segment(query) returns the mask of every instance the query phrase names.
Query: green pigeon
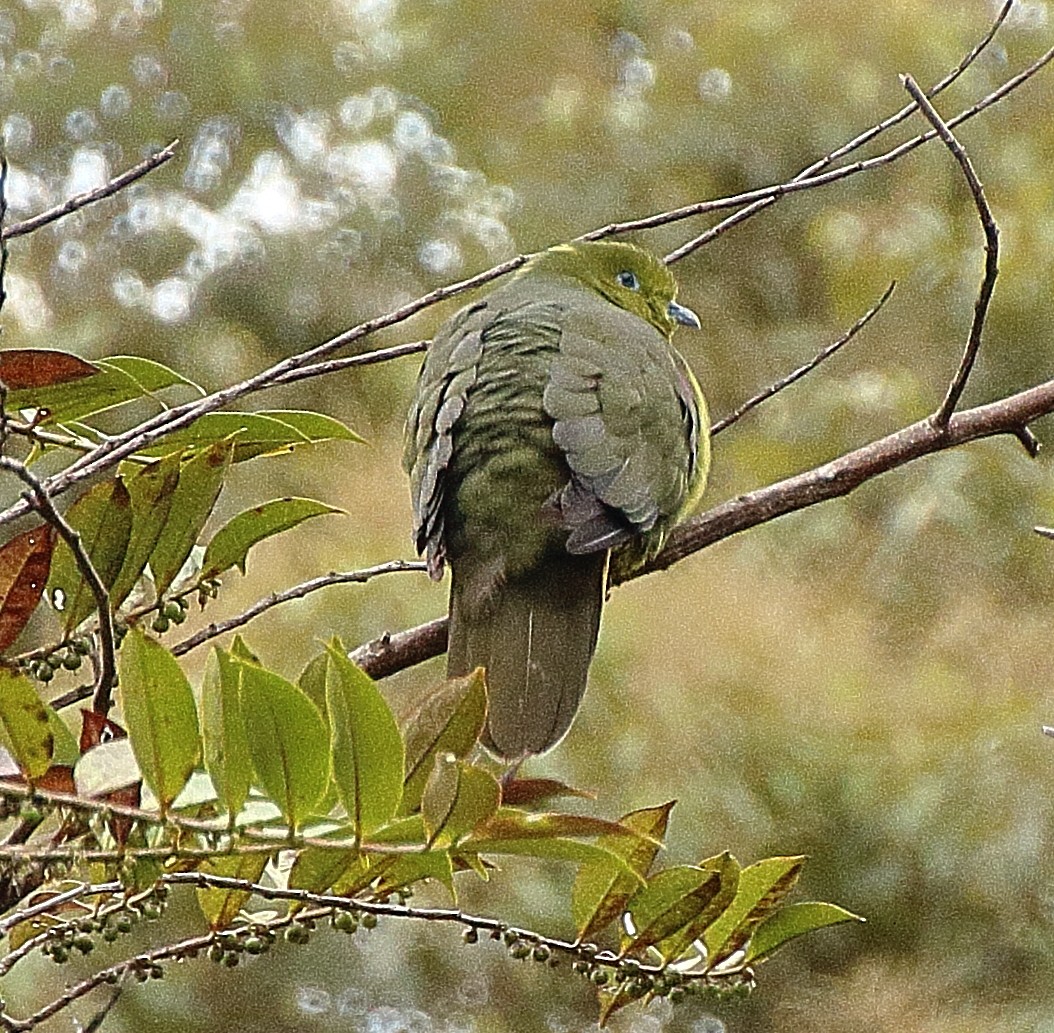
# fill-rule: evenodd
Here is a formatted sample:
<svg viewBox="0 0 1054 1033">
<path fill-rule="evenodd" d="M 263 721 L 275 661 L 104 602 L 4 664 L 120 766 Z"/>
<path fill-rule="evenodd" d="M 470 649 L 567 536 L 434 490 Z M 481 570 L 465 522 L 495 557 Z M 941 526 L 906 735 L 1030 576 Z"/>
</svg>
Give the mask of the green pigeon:
<svg viewBox="0 0 1054 1033">
<path fill-rule="evenodd" d="M 416 547 L 436 580 L 451 566 L 448 674 L 455 677 L 485 667 L 490 705 L 482 741 L 489 750 L 512 763 L 549 750 L 567 733 L 584 694 L 611 562 L 622 572 L 640 566 L 660 550 L 672 526 L 695 509 L 704 488 L 710 460 L 707 409 L 696 379 L 670 340 L 677 324 L 699 328 L 698 316 L 675 300 L 676 282 L 656 256 L 627 243 L 580 242 L 556 246 L 531 258 L 505 285 L 459 311 L 436 333 L 421 370 L 407 423 L 404 465 L 410 475 Z"/>
</svg>

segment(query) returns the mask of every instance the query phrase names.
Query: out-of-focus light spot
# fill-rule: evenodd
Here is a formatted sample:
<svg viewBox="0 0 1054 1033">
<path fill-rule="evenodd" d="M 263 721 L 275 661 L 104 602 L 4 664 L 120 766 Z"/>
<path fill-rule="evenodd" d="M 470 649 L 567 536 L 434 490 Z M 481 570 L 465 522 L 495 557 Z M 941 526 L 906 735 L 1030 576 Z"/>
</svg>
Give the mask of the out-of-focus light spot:
<svg viewBox="0 0 1054 1033">
<path fill-rule="evenodd" d="M 332 56 L 334 66 L 340 74 L 349 75 L 358 70 L 364 65 L 367 59 L 366 49 L 356 41 L 346 40 L 337 44 L 333 49 Z"/>
<path fill-rule="evenodd" d="M 1006 24 L 1014 27 L 1033 31 L 1046 28 L 1049 20 L 1049 4 L 1043 0 L 1018 0 L 1009 13 Z"/>
<path fill-rule="evenodd" d="M 144 305 L 147 301 L 149 291 L 140 276 L 131 270 L 120 270 L 112 281 L 111 288 L 114 297 L 123 307 L 138 307 Z"/>
<path fill-rule="evenodd" d="M 289 174 L 285 157 L 275 152 L 265 152 L 257 156 L 249 173 L 225 210 L 233 218 L 253 222 L 263 230 L 276 233 L 308 230 L 321 228 L 333 221 L 337 214 L 336 206 L 330 203 L 304 201 L 301 196 L 299 182 Z"/>
<path fill-rule="evenodd" d="M 184 186 L 196 192 L 203 192 L 217 187 L 231 162 L 232 148 L 239 136 L 237 124 L 232 120 L 220 117 L 206 121 L 200 126 L 190 149 L 184 177 Z"/>
<path fill-rule="evenodd" d="M 0 12 L 0 46 L 9 47 L 13 45 L 17 34 L 16 25 L 14 19 L 7 11 Z"/>
<path fill-rule="evenodd" d="M 98 188 L 104 185 L 110 177 L 109 164 L 101 151 L 94 148 L 80 148 L 73 155 L 63 189 L 63 195 L 68 197 Z"/>
<path fill-rule="evenodd" d="M 75 31 L 84 31 L 92 27 L 97 19 L 98 13 L 95 3 L 91 0 L 63 0 L 59 5 L 66 27 Z"/>
<path fill-rule="evenodd" d="M 728 99 L 731 93 L 733 84 L 731 75 L 726 69 L 714 67 L 701 73 L 698 80 L 698 93 L 703 100 L 717 102 L 722 102 Z"/>
<path fill-rule="evenodd" d="M 87 247 L 79 240 L 67 240 L 61 245 L 56 256 L 55 265 L 61 272 L 69 274 L 76 274 L 84 265 L 87 259 Z"/>
<path fill-rule="evenodd" d="M 46 296 L 36 281 L 19 275 L 8 269 L 5 285 L 7 293 L 7 299 L 4 310 L 5 317 L 12 319 L 26 332 L 36 332 L 48 330 L 53 320 L 53 314 L 48 306 Z"/>
<path fill-rule="evenodd" d="M 113 119 L 119 118 L 128 114 L 132 105 L 131 93 L 123 86 L 116 84 L 111 84 L 103 89 L 100 95 L 99 109 L 103 117 Z"/>
<path fill-rule="evenodd" d="M 726 1028 L 724 1023 L 719 1019 L 713 1016 L 703 1016 L 692 1024 L 691 1029 L 691 1033 L 726 1033 Z"/>
<path fill-rule="evenodd" d="M 435 1024 L 430 1016 L 423 1012 L 415 1009 L 402 1009 L 390 1006 L 380 1006 L 373 1009 L 367 1014 L 363 1028 L 366 1033 L 433 1033 Z"/>
<path fill-rule="evenodd" d="M 142 53 L 134 56 L 131 62 L 132 75 L 138 83 L 145 86 L 162 84 L 167 76 L 164 67 L 158 58 L 152 54 Z"/>
<path fill-rule="evenodd" d="M 289 113 L 279 119 L 277 129 L 279 137 L 298 162 L 305 164 L 315 163 L 321 159 L 328 147 L 329 119 L 323 112 L 314 111 L 299 115 Z"/>
<path fill-rule="evenodd" d="M 74 140 L 82 142 L 92 137 L 98 131 L 98 123 L 93 113 L 86 109 L 75 109 L 68 114 L 65 120 L 65 133 Z"/>
<path fill-rule="evenodd" d="M 24 50 L 15 54 L 11 62 L 12 72 L 17 76 L 24 78 L 29 78 L 37 75 L 41 72 L 43 63 L 40 54 L 34 51 Z"/>
<path fill-rule="evenodd" d="M 296 988 L 295 1002 L 298 1009 L 301 1013 L 312 1016 L 326 1014 L 332 1009 L 332 998 L 329 992 L 319 987 L 303 986 Z"/>
<path fill-rule="evenodd" d="M 326 160 L 326 171 L 335 178 L 346 181 L 360 188 L 367 197 L 375 202 L 389 197 L 394 189 L 397 176 L 397 159 L 391 145 L 379 140 L 368 140 L 344 145 L 332 149 Z"/>
<path fill-rule="evenodd" d="M 145 19 L 154 18 L 161 14 L 162 10 L 162 0 L 132 0 L 132 9 L 140 16 Z"/>
<path fill-rule="evenodd" d="M 374 118 L 374 104 L 372 98 L 366 95 L 354 95 L 346 98 L 341 105 L 339 117 L 342 125 L 349 130 L 358 131 L 365 129 Z"/>
<path fill-rule="evenodd" d="M 29 118 L 20 113 L 12 113 L 4 121 L 0 133 L 2 137 L 4 149 L 10 159 L 31 146 L 33 139 L 33 125 Z"/>
<path fill-rule="evenodd" d="M 179 277 L 172 277 L 161 281 L 153 288 L 150 299 L 150 308 L 155 317 L 164 322 L 175 323 L 184 320 L 190 313 L 192 294 L 190 286 L 185 280 Z"/>
<path fill-rule="evenodd" d="M 432 138 L 432 129 L 426 117 L 417 111 L 403 111 L 397 116 L 392 134 L 394 143 L 399 150 L 406 152 L 422 151 Z"/>
<path fill-rule="evenodd" d="M 12 165 L 9 169 L 6 193 L 10 213 L 29 213 L 39 211 L 49 207 L 52 199 L 44 180 L 35 174 L 29 173 Z"/>
<path fill-rule="evenodd" d="M 422 244 L 418 252 L 418 260 L 423 267 L 430 272 L 438 274 L 443 274 L 455 271 L 461 264 L 461 253 L 456 243 L 452 241 L 441 239 L 432 239 Z"/>
</svg>

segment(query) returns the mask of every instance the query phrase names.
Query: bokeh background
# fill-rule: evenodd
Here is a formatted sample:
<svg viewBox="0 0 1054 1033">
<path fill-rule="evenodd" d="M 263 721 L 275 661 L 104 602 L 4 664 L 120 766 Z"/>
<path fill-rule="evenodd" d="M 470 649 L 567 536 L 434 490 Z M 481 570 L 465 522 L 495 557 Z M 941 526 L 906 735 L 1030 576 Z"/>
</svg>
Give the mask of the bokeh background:
<svg viewBox="0 0 1054 1033">
<path fill-rule="evenodd" d="M 609 222 L 781 180 L 905 103 L 898 72 L 932 83 L 958 62 L 991 22 L 996 5 L 980 0 L 908 0 L 866 5 L 828 0 L 559 2 L 516 0 L 11 0 L 0 8 L 0 120 L 10 164 L 10 218 L 22 218 L 98 183 L 178 135 L 179 157 L 128 192 L 11 245 L 4 346 L 58 346 L 89 357 L 128 352 L 158 357 L 209 388 L 220 387 L 430 288 Z M 636 1033 L 1054 1030 L 1054 745 L 1039 729 L 1053 714 L 1054 547 L 1029 530 L 1054 518 L 1051 466 L 1006 439 L 926 459 L 837 501 L 757 529 L 615 593 L 607 609 L 590 692 L 571 735 L 529 769 L 595 789 L 604 815 L 676 798 L 669 859 L 690 862 L 729 847 L 744 863 L 775 852 L 811 854 L 798 897 L 832 900 L 868 916 L 867 926 L 835 928 L 793 945 L 765 967 L 751 999 L 627 1010 L 612 1025 Z M 717 439 L 711 503 L 789 475 L 921 417 L 939 401 L 968 327 L 981 267 L 981 231 L 957 167 L 933 145 L 894 165 L 782 203 L 677 266 L 682 298 L 701 315 L 704 332 L 679 338 L 718 416 L 837 336 L 896 278 L 899 290 L 879 319 L 839 357 Z M 497 948 L 463 948 L 453 930 L 382 927 L 367 939 L 329 934 L 231 973 L 199 962 L 125 994 L 105 1030 L 579 1031 L 591 1026 L 594 1003 L 581 981 L 508 961 Z M 246 578 L 231 574 L 210 619 L 314 574 L 410 555 L 408 496 L 399 463 L 401 422 L 418 362 L 414 358 L 266 393 L 256 405 L 315 408 L 345 418 L 370 444 L 332 446 L 237 468 L 218 516 L 273 496 L 305 493 L 346 509 L 256 549 Z M 1054 361 L 1054 71 L 961 129 L 1002 227 L 1002 271 L 969 401 L 984 401 L 1049 378 Z M 320 593 L 255 622 L 245 636 L 267 663 L 290 676 L 333 633 L 352 645 L 442 613 L 446 590 L 415 574 Z M 946 114 L 972 102 L 1054 43 L 1051 4 L 1022 0 L 993 45 L 939 105 Z M 568 870 L 516 864 L 485 888 L 466 887 L 465 905 L 565 934 Z M 40 1003 L 72 974 L 41 961 L 4 988 L 18 1004 Z M 404 713 L 443 669 L 439 660 L 384 683 L 393 705 Z M 371 340 L 376 345 L 427 336 L 453 304 Z M 665 250 L 705 227 L 698 219 L 637 238 Z M 176 908 L 170 931 L 192 923 L 192 907 Z"/>
</svg>

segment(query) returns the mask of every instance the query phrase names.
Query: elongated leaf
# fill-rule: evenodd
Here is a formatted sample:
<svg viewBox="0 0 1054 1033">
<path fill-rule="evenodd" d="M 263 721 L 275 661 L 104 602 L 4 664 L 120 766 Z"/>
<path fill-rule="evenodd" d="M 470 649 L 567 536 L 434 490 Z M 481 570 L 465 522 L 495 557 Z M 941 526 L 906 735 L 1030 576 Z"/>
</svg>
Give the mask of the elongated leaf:
<svg viewBox="0 0 1054 1033">
<path fill-rule="evenodd" d="M 326 705 L 326 680 L 329 661 L 329 655 L 326 650 L 311 659 L 300 674 L 297 682 L 298 686 L 319 709 L 328 723 L 328 711 Z"/>
<path fill-rule="evenodd" d="M 404 747 L 394 716 L 373 681 L 349 660 L 338 644 L 328 646 L 329 661 L 327 672 L 327 706 L 330 724 L 334 779 L 342 802 L 357 833 L 361 837 L 389 821 L 395 814 L 402 794 L 404 763 Z"/>
<path fill-rule="evenodd" d="M 119 572 L 111 589 L 111 602 L 115 610 L 124 601 L 135 586 L 152 554 L 170 513 L 175 490 L 179 479 L 181 456 L 177 453 L 123 478 L 129 494 L 132 520 L 127 549 Z"/>
<path fill-rule="evenodd" d="M 0 667 L 0 743 L 9 750 L 24 777 L 31 780 L 43 776 L 50 766 L 54 751 L 54 735 L 49 721 L 48 710 L 27 678 Z"/>
<path fill-rule="evenodd" d="M 201 694 L 201 721 L 205 765 L 227 814 L 232 818 L 239 813 L 247 800 L 252 778 L 252 767 L 241 700 L 241 665 L 229 654 L 216 647 L 207 660 Z"/>
<path fill-rule="evenodd" d="M 694 866 L 675 866 L 656 873 L 628 904 L 630 920 L 629 931 L 622 936 L 622 951 L 640 952 L 678 933 L 694 920 L 712 901 L 720 889 L 720 876 L 717 872 Z"/>
<path fill-rule="evenodd" d="M 38 525 L 18 535 L 0 547 L 0 652 L 4 651 L 15 641 L 30 619 L 39 602 L 49 575 L 55 538 L 54 530 L 49 525 Z"/>
<path fill-rule="evenodd" d="M 547 778 L 514 778 L 502 783 L 502 800 L 505 805 L 522 807 L 542 801 L 565 797 L 587 799 L 597 799 L 594 791 L 577 788 L 555 779 Z"/>
<path fill-rule="evenodd" d="M 238 514 L 217 531 L 207 546 L 202 565 L 202 577 L 214 577 L 236 565 L 244 575 L 246 558 L 250 548 L 269 537 L 290 529 L 312 517 L 344 511 L 311 499 L 286 497 L 269 501 Z"/>
<path fill-rule="evenodd" d="M 132 522 L 130 498 L 127 488 L 119 478 L 94 484 L 72 504 L 65 515 L 67 521 L 80 536 L 82 545 L 92 565 L 107 589 L 113 584 L 121 568 L 128 545 Z M 81 571 L 71 548 L 63 541 L 59 541 L 55 548 L 47 590 L 52 603 L 62 616 L 64 631 L 68 634 L 96 609 L 96 601 L 90 586 Z"/>
<path fill-rule="evenodd" d="M 575 839 L 560 837 L 513 839 L 509 838 L 489 839 L 475 835 L 465 839 L 450 850 L 454 860 L 482 854 L 500 854 L 531 857 L 543 860 L 559 860 L 579 864 L 601 863 L 624 864 L 622 860 L 603 848 L 594 844 Z"/>
<path fill-rule="evenodd" d="M 585 815 L 554 813 L 531 813 L 503 807 L 476 832 L 490 839 L 509 838 L 521 839 L 529 838 L 570 837 L 589 838 L 608 835 L 619 837 L 627 837 L 632 841 L 643 841 L 662 845 L 650 835 L 617 822 Z M 624 858 L 618 858 L 619 868 L 627 868 Z"/>
<path fill-rule="evenodd" d="M 47 411 L 41 422 L 63 423 L 81 419 L 176 385 L 186 385 L 203 395 L 200 388 L 176 372 L 158 363 L 135 356 L 117 356 L 95 361 L 100 372 L 72 382 L 13 390 L 8 395 L 7 406 L 10 411 L 31 408 Z"/>
<path fill-rule="evenodd" d="M 382 875 L 379 888 L 380 893 L 392 892 L 424 881 L 433 880 L 441 883 L 454 898 L 455 894 L 453 879 L 453 865 L 449 852 L 445 850 L 430 850 L 425 852 L 394 857 Z"/>
<path fill-rule="evenodd" d="M 299 850 L 290 871 L 288 883 L 291 889 L 302 889 L 314 893 L 320 893 L 328 891 L 360 857 L 360 852 L 352 848 L 338 849 L 311 845 Z"/>
<path fill-rule="evenodd" d="M 160 443 L 143 450 L 142 455 L 160 455 L 175 448 L 202 448 L 235 435 L 234 463 L 262 456 L 289 452 L 295 447 L 327 440 L 343 440 L 362 442 L 361 438 L 339 421 L 319 413 L 290 411 L 260 411 L 251 413 L 239 412 L 206 413 L 188 427 L 169 435 Z"/>
<path fill-rule="evenodd" d="M 207 888 L 196 890 L 199 905 L 211 929 L 220 930 L 230 926 L 251 897 L 251 892 L 240 889 Z M 198 870 L 206 874 L 235 878 L 254 883 L 259 881 L 267 862 L 267 854 L 261 853 L 211 858 L 203 863 Z"/>
<path fill-rule="evenodd" d="M 46 349 L 0 349 L 0 379 L 10 391 L 47 387 L 92 376 L 99 372 L 98 367 L 68 352 Z"/>
<path fill-rule="evenodd" d="M 664 959 L 673 960 L 689 951 L 696 952 L 696 941 L 701 940 L 706 929 L 716 921 L 732 903 L 738 891 L 741 870 L 738 862 L 728 851 L 704 861 L 697 867 L 716 873 L 719 880 L 717 891 L 697 914 L 673 933 L 654 945 Z"/>
<path fill-rule="evenodd" d="M 79 760 L 80 752 L 77 742 L 72 733 L 60 716 L 51 706 L 45 704 L 49 726 L 51 730 L 53 739 L 52 764 L 71 767 Z"/>
<path fill-rule="evenodd" d="M 295 686 L 279 676 L 251 662 L 238 661 L 241 668 L 241 705 L 249 751 L 259 784 L 272 801 L 279 807 L 286 822 L 297 830 L 310 815 L 322 796 L 330 777 L 329 734 L 317 707 Z"/>
<path fill-rule="evenodd" d="M 176 488 L 171 497 L 170 512 L 150 557 L 150 565 L 154 575 L 156 590 L 159 596 L 168 589 L 187 560 L 213 509 L 220 493 L 233 453 L 233 441 L 221 441 L 210 446 L 183 465 Z"/>
<path fill-rule="evenodd" d="M 426 786 L 422 801 L 422 813 L 432 846 L 441 849 L 456 842 L 471 832 L 496 813 L 501 799 L 501 789 L 496 779 L 488 772 L 457 758 L 452 754 L 444 754 L 436 758 L 433 773 Z"/>
<path fill-rule="evenodd" d="M 399 809 L 400 814 L 410 814 L 419 807 L 425 786 L 432 772 L 436 757 L 448 753 L 463 759 L 475 745 L 485 723 L 487 703 L 485 684 L 482 667 L 467 676 L 450 679 L 442 683 L 410 718 L 404 732 L 406 744 L 406 765 L 403 796 Z"/>
<path fill-rule="evenodd" d="M 191 687 L 177 661 L 165 648 L 138 629 L 132 629 L 126 636 L 120 654 L 120 690 L 129 738 L 144 779 L 157 798 L 162 810 L 166 810 L 180 793 L 200 759 L 201 745 L 194 697 Z"/>
<path fill-rule="evenodd" d="M 833 904 L 822 902 L 804 902 L 784 906 L 759 923 L 753 933 L 744 960 L 744 965 L 765 960 L 788 941 L 801 935 L 826 927 L 847 922 L 866 922 L 864 918 Z"/>
<path fill-rule="evenodd" d="M 804 856 L 771 857 L 750 865 L 740 873 L 737 892 L 732 902 L 718 920 L 706 930 L 703 939 L 712 964 L 733 953 L 746 943 L 756 925 L 776 908 L 796 882 L 805 860 Z"/>
<path fill-rule="evenodd" d="M 140 783 L 142 778 L 142 773 L 130 739 L 124 738 L 106 741 L 87 750 L 80 758 L 73 769 L 77 793 L 89 797 L 102 797 Z"/>
<path fill-rule="evenodd" d="M 598 843 L 616 855 L 624 858 L 636 877 L 628 875 L 619 867 L 608 865 L 583 866 L 577 874 L 572 893 L 572 915 L 580 940 L 591 941 L 611 922 L 622 914 L 631 896 L 639 888 L 639 878 L 647 875 L 660 848 L 658 841 L 664 840 L 674 800 L 660 806 L 633 811 L 619 819 L 619 824 L 640 832 L 644 838 L 636 839 L 622 835 L 601 838 Z"/>
</svg>

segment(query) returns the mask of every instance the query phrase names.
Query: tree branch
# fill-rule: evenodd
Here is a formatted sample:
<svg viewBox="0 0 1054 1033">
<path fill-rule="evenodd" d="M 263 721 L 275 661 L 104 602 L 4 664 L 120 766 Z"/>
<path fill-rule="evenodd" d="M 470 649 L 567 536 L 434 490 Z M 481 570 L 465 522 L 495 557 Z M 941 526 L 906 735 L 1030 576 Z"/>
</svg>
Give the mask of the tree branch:
<svg viewBox="0 0 1054 1033">
<path fill-rule="evenodd" d="M 953 414 L 946 428 L 935 428 L 929 417 L 811 470 L 729 500 L 674 528 L 663 551 L 649 565 L 624 580 L 629 580 L 665 569 L 724 539 L 780 517 L 849 494 L 864 483 L 919 458 L 983 438 L 1006 434 L 1017 437 L 1031 422 L 1054 411 L 1054 379 L 992 403 Z M 447 621 L 442 618 L 396 634 L 387 634 L 354 650 L 350 657 L 373 677 L 382 678 L 441 654 L 446 648 Z"/>
<path fill-rule="evenodd" d="M 6 240 L 31 233 L 78 210 L 103 199 L 112 196 L 167 162 L 174 156 L 181 141 L 175 138 L 169 145 L 151 155 L 143 161 L 115 177 L 100 187 L 77 195 L 56 206 L 28 219 L 15 223 L 3 229 L 1 239 Z"/>
</svg>

